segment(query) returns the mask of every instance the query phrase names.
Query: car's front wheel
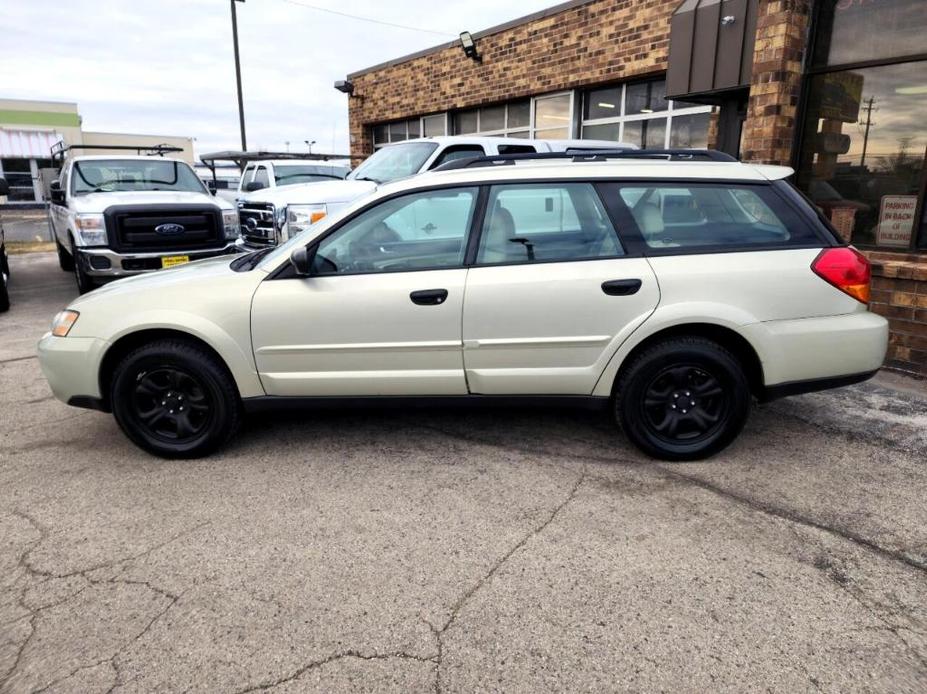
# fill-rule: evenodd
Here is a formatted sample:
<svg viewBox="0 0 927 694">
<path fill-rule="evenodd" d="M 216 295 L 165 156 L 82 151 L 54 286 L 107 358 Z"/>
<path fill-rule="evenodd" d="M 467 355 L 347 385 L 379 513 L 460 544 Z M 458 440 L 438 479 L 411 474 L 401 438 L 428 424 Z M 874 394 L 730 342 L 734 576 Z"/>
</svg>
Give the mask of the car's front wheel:
<svg viewBox="0 0 927 694">
<path fill-rule="evenodd" d="M 650 456 L 667 460 L 691 460 L 704 458 L 720 451 L 733 441 L 742 429 L 748 418 L 751 400 L 748 382 L 740 362 L 730 351 L 710 340 L 698 337 L 679 337 L 660 342 L 646 349 L 635 357 L 622 372 L 616 388 L 615 412 L 618 422 L 632 442 Z"/>
<path fill-rule="evenodd" d="M 165 339 L 151 342 L 133 351 L 124 357 L 116 369 L 110 393 L 113 412 L 118 424 L 130 439 L 146 451 L 165 458 L 193 458 L 207 455 L 226 443 L 238 428 L 241 417 L 241 404 L 234 381 L 223 363 L 200 345 L 180 339 Z"/>
</svg>

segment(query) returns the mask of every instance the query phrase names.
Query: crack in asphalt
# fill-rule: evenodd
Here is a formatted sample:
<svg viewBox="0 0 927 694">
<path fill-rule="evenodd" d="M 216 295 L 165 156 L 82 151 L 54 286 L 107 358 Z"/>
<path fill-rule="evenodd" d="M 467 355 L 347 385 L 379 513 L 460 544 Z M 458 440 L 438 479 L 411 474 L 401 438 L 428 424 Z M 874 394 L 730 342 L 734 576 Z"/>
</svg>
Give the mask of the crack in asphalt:
<svg viewBox="0 0 927 694">
<path fill-rule="evenodd" d="M 122 653 L 147 634 L 158 621 L 179 602 L 183 594 L 175 594 L 146 581 L 118 577 L 96 578 L 87 574 L 107 568 L 112 568 L 138 560 L 207 525 L 208 521 L 189 528 L 137 554 L 72 572 L 58 574 L 35 567 L 30 560 L 31 553 L 49 537 L 50 528 L 28 513 L 15 509 L 11 514 L 24 520 L 39 533 L 39 538 L 30 544 L 20 556 L 16 565 L 32 577 L 41 579 L 36 585 L 41 585 L 51 580 L 68 578 L 79 576 L 88 583 L 81 589 L 54 603 L 33 608 L 25 604 L 25 595 L 31 586 L 27 585 L 19 592 L 18 605 L 30 614 L 13 621 L 29 619 L 29 633 L 17 650 L 13 664 L 0 681 L 0 688 L 4 688 L 12 679 L 18 670 L 25 652 L 36 633 L 36 623 L 41 613 L 72 600 L 91 586 L 106 585 L 130 585 L 141 586 L 169 600 L 167 605 L 153 616 L 139 633 L 121 645 L 111 656 L 77 668 L 65 676 L 34 690 L 32 694 L 38 694 L 69 679 L 84 670 L 109 662 L 116 674 L 116 682 L 110 691 L 120 684 L 121 678 L 117 659 Z"/>
<path fill-rule="evenodd" d="M 476 583 L 459 598 L 453 606 L 449 617 L 441 628 L 437 629 L 429 622 L 425 620 L 435 636 L 438 648 L 435 678 L 435 693 L 439 694 L 443 691 L 442 672 L 444 644 L 443 639 L 446 632 L 455 623 L 466 604 L 484 585 L 488 583 L 501 568 L 517 551 L 526 546 L 528 542 L 540 535 L 546 528 L 550 526 L 567 505 L 573 501 L 579 489 L 586 479 L 586 471 L 583 469 L 571 488 L 566 498 L 551 511 L 546 520 L 526 534 L 521 540 L 514 545 L 500 558 L 493 565 Z"/>
<path fill-rule="evenodd" d="M 289 675 L 274 681 L 249 686 L 243 689 L 237 690 L 234 694 L 245 694 L 258 691 L 266 691 L 298 679 L 306 673 L 310 671 L 340 660 L 351 658 L 366 660 L 387 660 L 392 659 L 413 660 L 425 663 L 429 663 L 435 660 L 431 657 L 427 658 L 399 651 L 387 653 L 365 653 L 354 650 L 347 650 L 310 663 L 301 667 Z"/>
</svg>

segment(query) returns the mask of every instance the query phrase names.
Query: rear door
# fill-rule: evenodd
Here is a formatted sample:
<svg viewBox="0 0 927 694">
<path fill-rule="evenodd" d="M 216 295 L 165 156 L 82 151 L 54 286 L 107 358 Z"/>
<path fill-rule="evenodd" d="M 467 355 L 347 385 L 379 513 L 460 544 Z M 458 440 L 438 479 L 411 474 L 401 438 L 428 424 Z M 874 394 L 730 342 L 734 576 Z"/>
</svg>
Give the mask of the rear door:
<svg viewBox="0 0 927 694">
<path fill-rule="evenodd" d="M 588 395 L 619 345 L 653 312 L 660 298 L 656 277 L 645 258 L 628 256 L 594 184 L 585 181 L 496 185 L 490 189 L 475 260 L 467 278 L 463 318 L 464 364 L 470 392 L 485 394 L 565 394 Z"/>
</svg>

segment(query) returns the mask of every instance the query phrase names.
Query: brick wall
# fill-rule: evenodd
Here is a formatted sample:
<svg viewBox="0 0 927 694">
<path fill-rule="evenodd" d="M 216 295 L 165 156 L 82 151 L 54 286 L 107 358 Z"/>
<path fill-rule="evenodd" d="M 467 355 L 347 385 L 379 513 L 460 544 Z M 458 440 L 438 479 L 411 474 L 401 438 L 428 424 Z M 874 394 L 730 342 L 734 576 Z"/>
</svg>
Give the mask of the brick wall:
<svg viewBox="0 0 927 694">
<path fill-rule="evenodd" d="M 785 165 L 791 165 L 793 140 L 797 125 L 796 118 L 801 86 L 801 72 L 811 12 L 811 0 L 759 0 L 757 27 L 747 118 L 744 128 L 742 160 Z"/>
<path fill-rule="evenodd" d="M 372 149 L 368 125 L 373 123 L 525 97 L 576 87 L 665 72 L 669 42 L 669 21 L 680 0 L 596 0 L 478 39 L 477 46 L 483 57 L 482 65 L 466 58 L 458 45 L 395 65 L 351 77 L 357 96 L 349 100 L 350 129 L 352 154 L 355 158 L 366 156 Z"/>
<path fill-rule="evenodd" d="M 888 318 L 891 330 L 886 365 L 923 376 L 927 376 L 927 265 L 921 255 L 872 252 L 867 254 L 871 258 L 873 273 L 871 310 Z"/>
</svg>

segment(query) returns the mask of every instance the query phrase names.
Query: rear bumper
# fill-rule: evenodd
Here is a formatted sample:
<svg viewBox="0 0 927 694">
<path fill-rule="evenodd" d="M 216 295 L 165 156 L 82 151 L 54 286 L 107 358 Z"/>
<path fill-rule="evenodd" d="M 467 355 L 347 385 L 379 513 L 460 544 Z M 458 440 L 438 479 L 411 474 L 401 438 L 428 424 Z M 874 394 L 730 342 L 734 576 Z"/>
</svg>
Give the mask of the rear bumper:
<svg viewBox="0 0 927 694">
<path fill-rule="evenodd" d="M 882 317 L 867 311 L 860 311 L 849 314 L 826 317 L 762 322 L 746 326 L 742 329 L 743 334 L 756 349 L 762 363 L 765 389 L 779 396 L 829 388 L 865 380 L 881 367 L 885 358 L 889 336 L 888 322 Z"/>
<path fill-rule="evenodd" d="M 236 241 L 229 241 L 223 247 L 192 251 L 173 251 L 166 249 L 162 252 L 128 253 L 120 253 L 108 248 L 78 248 L 76 262 L 80 262 L 87 275 L 96 279 L 115 279 L 160 269 L 162 258 L 179 255 L 188 256 L 190 261 L 194 261 L 217 256 L 242 252 L 244 248 Z"/>
<path fill-rule="evenodd" d="M 868 372 L 843 376 L 785 383 L 766 387 L 758 399 L 762 402 L 767 402 L 789 396 L 843 387 L 866 381 L 874 376 L 879 370 Z"/>
</svg>

